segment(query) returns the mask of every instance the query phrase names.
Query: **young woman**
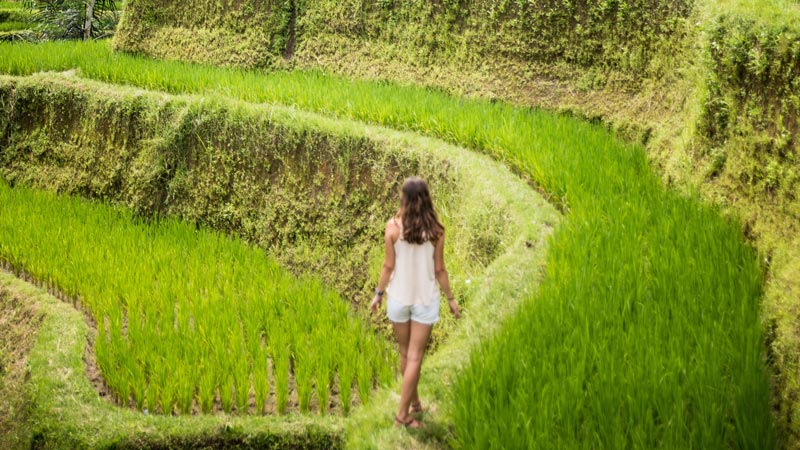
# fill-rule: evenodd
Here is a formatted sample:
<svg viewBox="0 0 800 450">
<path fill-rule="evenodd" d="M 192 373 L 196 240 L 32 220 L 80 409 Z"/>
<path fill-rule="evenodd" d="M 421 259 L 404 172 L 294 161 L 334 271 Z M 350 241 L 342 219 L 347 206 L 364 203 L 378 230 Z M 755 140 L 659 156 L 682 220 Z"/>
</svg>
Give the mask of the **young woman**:
<svg viewBox="0 0 800 450">
<path fill-rule="evenodd" d="M 439 318 L 440 289 L 445 293 L 451 311 L 455 318 L 459 318 L 459 307 L 451 290 L 443 256 L 445 232 L 435 213 L 427 184 L 420 177 L 411 177 L 404 181 L 401 192 L 401 206 L 396 215 L 387 222 L 385 233 L 385 258 L 376 291 L 370 306 L 373 313 L 377 313 L 384 294 L 388 292 L 387 315 L 393 325 L 395 336 L 399 345 L 401 361 L 402 383 L 400 404 L 394 424 L 414 428 L 422 428 L 423 424 L 409 414 L 421 413 L 422 409 L 417 390 L 423 356 L 434 324 Z"/>
</svg>

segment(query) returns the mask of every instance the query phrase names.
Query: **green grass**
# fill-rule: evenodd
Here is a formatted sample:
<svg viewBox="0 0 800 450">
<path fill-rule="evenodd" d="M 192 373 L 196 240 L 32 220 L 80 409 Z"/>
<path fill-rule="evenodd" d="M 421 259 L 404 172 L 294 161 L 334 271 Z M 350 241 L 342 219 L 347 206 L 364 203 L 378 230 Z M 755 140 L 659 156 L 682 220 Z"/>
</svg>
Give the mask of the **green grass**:
<svg viewBox="0 0 800 450">
<path fill-rule="evenodd" d="M 30 24 L 25 22 L 6 22 L 4 23 L 0 23 L 0 32 L 25 30 L 30 28 Z"/>
<path fill-rule="evenodd" d="M 460 375 L 456 391 L 456 436 L 461 446 L 469 447 L 702 448 L 772 448 L 775 438 L 769 407 L 769 385 L 764 366 L 762 334 L 758 317 L 761 275 L 754 252 L 743 244 L 738 228 L 695 200 L 665 191 L 648 166 L 642 148 L 618 141 L 601 128 L 569 118 L 495 103 L 457 99 L 439 92 L 376 82 L 356 82 L 315 72 L 248 72 L 150 60 L 112 53 L 106 43 L 17 45 L 0 47 L 0 71 L 22 75 L 41 70 L 79 69 L 82 77 L 176 93 L 220 94 L 253 102 L 271 102 L 427 134 L 486 152 L 509 163 L 543 189 L 568 213 L 566 222 L 554 237 L 541 292 L 529 299 L 516 317 L 474 354 L 471 365 Z"/>
<path fill-rule="evenodd" d="M 20 2 L 16 1 L 0 1 L 0 9 L 23 9 L 24 5 Z"/>
<path fill-rule="evenodd" d="M 700 207 L 693 200 L 661 193 L 655 188 L 646 194 L 648 209 L 640 209 L 622 199 L 614 214 L 594 220 L 572 220 L 557 233 L 547 263 L 547 275 L 536 298 L 530 300 L 485 349 L 472 355 L 472 363 L 457 385 L 457 432 L 466 448 L 488 448 L 500 441 L 507 448 L 771 448 L 775 445 L 769 410 L 769 384 L 763 368 L 763 344 L 757 323 L 761 278 L 754 252 L 740 242 L 738 227 L 720 218 L 713 210 Z"/>
<path fill-rule="evenodd" d="M 131 213 L 82 200 L 0 184 L 0 255 L 16 269 L 23 269 L 81 302 L 92 314 L 100 332 L 95 346 L 98 364 L 118 401 L 155 412 L 189 414 L 194 408 L 210 414 L 218 394 L 224 412 L 263 413 L 273 386 L 277 412 L 285 414 L 288 408 L 290 368 L 301 411 L 309 411 L 315 383 L 329 392 L 338 376 L 339 408 L 348 411 L 353 399 L 346 388 L 355 383 L 387 382 L 393 377 L 389 346 L 372 335 L 366 322 L 352 316 L 347 303 L 313 279 L 296 279 L 260 251 L 216 233 L 173 220 L 138 224 Z M 251 388 L 255 396 L 255 407 L 249 407 Z M 356 372 L 357 364 L 365 363 L 363 372 Z M 327 403 L 318 410 L 327 413 Z"/>
</svg>

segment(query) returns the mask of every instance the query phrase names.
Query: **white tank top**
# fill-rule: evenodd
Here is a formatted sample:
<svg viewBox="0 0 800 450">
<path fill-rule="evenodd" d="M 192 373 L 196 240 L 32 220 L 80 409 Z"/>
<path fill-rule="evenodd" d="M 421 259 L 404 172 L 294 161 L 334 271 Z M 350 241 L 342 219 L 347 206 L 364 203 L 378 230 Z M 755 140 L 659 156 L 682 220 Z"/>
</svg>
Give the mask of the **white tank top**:
<svg viewBox="0 0 800 450">
<path fill-rule="evenodd" d="M 429 305 L 434 301 L 438 302 L 440 295 L 438 283 L 435 278 L 434 253 L 434 245 L 429 241 L 419 244 L 411 244 L 401 238 L 394 243 L 395 255 L 395 267 L 387 291 L 389 298 L 403 305 L 411 305 L 416 304 Z"/>
</svg>

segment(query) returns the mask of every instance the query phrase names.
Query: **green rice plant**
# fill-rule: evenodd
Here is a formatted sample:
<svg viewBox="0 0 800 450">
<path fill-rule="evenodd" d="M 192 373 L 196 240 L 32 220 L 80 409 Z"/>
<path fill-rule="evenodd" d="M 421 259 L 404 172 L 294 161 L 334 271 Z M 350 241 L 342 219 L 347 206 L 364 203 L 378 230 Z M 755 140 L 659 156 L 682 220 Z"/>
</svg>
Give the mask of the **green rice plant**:
<svg viewBox="0 0 800 450">
<path fill-rule="evenodd" d="M 248 410 L 248 406 L 251 382 L 250 377 L 251 372 L 250 367 L 246 359 L 240 358 L 234 363 L 235 367 L 234 387 L 236 402 L 236 409 L 239 414 L 246 414 Z"/>
<path fill-rule="evenodd" d="M 319 351 L 315 353 L 317 358 L 316 363 L 316 378 L 315 382 L 316 386 L 316 392 L 319 405 L 318 411 L 322 414 L 327 414 L 330 404 L 330 391 L 333 381 L 332 352 Z"/>
<path fill-rule="evenodd" d="M 195 378 L 192 369 L 187 366 L 182 366 L 183 368 L 182 372 L 177 376 L 181 381 L 180 383 L 177 402 L 179 410 L 181 414 L 191 414 L 194 399 L 195 385 Z"/>
<path fill-rule="evenodd" d="M 179 386 L 176 381 L 173 373 L 171 377 L 167 379 L 166 383 L 162 388 L 160 394 L 160 400 L 162 413 L 168 415 L 175 413 L 178 401 L 179 393 Z"/>
<path fill-rule="evenodd" d="M 233 410 L 234 400 L 234 386 L 235 382 L 233 374 L 227 373 L 221 377 L 219 392 L 222 408 L 226 413 L 231 414 Z"/>
<path fill-rule="evenodd" d="M 154 412 L 158 411 L 158 400 L 160 396 L 159 392 L 156 386 L 152 383 L 148 383 L 146 388 L 145 395 L 145 401 L 144 406 L 150 413 L 150 411 Z"/>
<path fill-rule="evenodd" d="M 270 334 L 270 348 L 273 366 L 272 368 L 274 381 L 276 404 L 276 408 L 279 414 L 285 414 L 287 410 L 289 390 L 290 354 L 286 343 L 286 339 L 280 332 Z"/>
<path fill-rule="evenodd" d="M 373 384 L 374 374 L 372 365 L 372 361 L 366 358 L 362 358 L 356 361 L 356 382 L 358 389 L 359 397 L 362 404 L 366 403 L 368 401 L 370 392 L 373 388 Z"/>
<path fill-rule="evenodd" d="M 338 383 L 340 404 L 345 415 L 349 414 L 352 404 L 352 387 L 356 371 L 355 363 L 353 360 L 341 358 L 337 364 Z M 348 340 L 339 341 L 339 349 L 350 348 L 354 347 L 354 343 Z"/>
<path fill-rule="evenodd" d="M 129 392 L 131 392 L 137 409 L 142 410 L 145 406 L 147 399 L 146 395 L 147 389 L 147 384 L 142 371 L 138 370 L 138 366 L 132 365 L 129 375 Z"/>
<path fill-rule="evenodd" d="M 204 360 L 201 360 L 199 380 L 198 383 L 198 399 L 201 410 L 204 414 L 208 414 L 212 412 L 215 398 L 218 391 L 216 383 L 217 378 L 215 374 L 213 365 L 209 364 Z"/>
<path fill-rule="evenodd" d="M 295 346 L 294 358 L 292 367 L 295 381 L 295 385 L 298 397 L 298 401 L 301 412 L 307 412 L 310 406 L 311 398 L 313 391 L 313 375 L 314 367 L 313 365 L 315 357 L 313 349 L 308 344 L 307 340 L 303 339 L 299 342 L 303 345 Z"/>
<path fill-rule="evenodd" d="M 268 361 L 266 349 L 264 349 L 256 355 L 264 355 L 262 356 L 256 356 L 253 362 L 253 385 L 255 400 L 256 414 L 260 414 L 264 411 L 269 393 L 270 386 L 268 368 Z"/>
<path fill-rule="evenodd" d="M 163 414 L 168 414 L 172 411 L 164 399 L 167 397 L 164 390 L 172 368 L 164 363 L 160 364 L 156 363 L 153 367 L 153 371 L 151 375 L 150 382 L 148 386 L 148 391 L 152 391 L 152 395 L 156 398 L 149 411 L 155 413 L 159 412 Z"/>
</svg>

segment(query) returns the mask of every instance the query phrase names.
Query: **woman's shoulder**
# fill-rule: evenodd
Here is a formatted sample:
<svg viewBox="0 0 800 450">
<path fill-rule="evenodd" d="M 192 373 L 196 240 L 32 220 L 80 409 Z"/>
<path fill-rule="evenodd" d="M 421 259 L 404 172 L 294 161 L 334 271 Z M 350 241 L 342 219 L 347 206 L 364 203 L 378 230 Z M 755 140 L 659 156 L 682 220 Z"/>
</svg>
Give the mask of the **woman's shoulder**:
<svg viewBox="0 0 800 450">
<path fill-rule="evenodd" d="M 400 229 L 402 225 L 400 219 L 395 216 L 393 216 L 386 222 L 386 226 L 388 230 L 389 229 L 395 228 Z"/>
</svg>

